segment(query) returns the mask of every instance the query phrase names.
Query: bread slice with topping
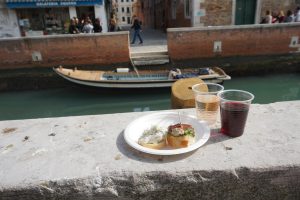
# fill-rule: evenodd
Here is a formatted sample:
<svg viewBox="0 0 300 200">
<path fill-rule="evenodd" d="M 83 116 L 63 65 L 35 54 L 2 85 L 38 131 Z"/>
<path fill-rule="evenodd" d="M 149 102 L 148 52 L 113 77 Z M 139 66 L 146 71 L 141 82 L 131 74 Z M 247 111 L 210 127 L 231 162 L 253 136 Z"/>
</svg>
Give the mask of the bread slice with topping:
<svg viewBox="0 0 300 200">
<path fill-rule="evenodd" d="M 156 126 L 153 126 L 149 129 L 145 130 L 140 138 L 139 137 L 138 144 L 139 144 L 145 147 L 153 149 L 160 149 L 166 146 L 166 131 L 164 131 Z"/>
<path fill-rule="evenodd" d="M 172 125 L 168 127 L 167 140 L 168 145 L 174 148 L 183 148 L 187 147 L 195 142 L 195 133 L 194 129 L 191 125 L 187 124 L 183 124 L 179 123 L 179 124 Z"/>
</svg>

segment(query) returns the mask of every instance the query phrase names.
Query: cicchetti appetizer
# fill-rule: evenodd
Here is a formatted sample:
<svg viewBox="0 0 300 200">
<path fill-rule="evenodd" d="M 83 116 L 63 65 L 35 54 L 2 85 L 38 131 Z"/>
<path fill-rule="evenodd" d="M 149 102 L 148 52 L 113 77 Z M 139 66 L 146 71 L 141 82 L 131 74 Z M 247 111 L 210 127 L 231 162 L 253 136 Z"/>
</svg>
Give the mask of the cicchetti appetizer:
<svg viewBox="0 0 300 200">
<path fill-rule="evenodd" d="M 153 149 L 160 149 L 166 146 L 166 131 L 164 131 L 156 126 L 153 126 L 149 129 L 145 130 L 140 138 L 139 137 L 138 143 L 143 146 Z"/>
<path fill-rule="evenodd" d="M 190 125 L 189 124 L 185 124 L 177 123 L 179 124 L 172 125 L 168 127 L 167 138 L 166 136 L 168 145 L 174 148 L 182 148 L 187 147 L 195 142 L 195 132 L 194 128 Z"/>
</svg>

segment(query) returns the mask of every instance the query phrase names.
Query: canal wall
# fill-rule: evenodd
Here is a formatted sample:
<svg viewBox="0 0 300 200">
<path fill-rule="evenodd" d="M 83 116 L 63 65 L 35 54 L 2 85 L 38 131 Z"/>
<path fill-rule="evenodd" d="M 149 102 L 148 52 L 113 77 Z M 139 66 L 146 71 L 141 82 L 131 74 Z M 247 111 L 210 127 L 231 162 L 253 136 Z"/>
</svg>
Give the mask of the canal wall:
<svg viewBox="0 0 300 200">
<path fill-rule="evenodd" d="M 274 73 L 299 73 L 300 58 L 299 49 L 300 25 L 297 23 L 289 24 L 256 25 L 246 26 L 226 26 L 218 27 L 186 28 L 168 29 L 167 37 L 169 55 L 171 61 L 169 65 L 159 66 L 140 66 L 139 69 L 171 69 L 172 67 L 185 68 L 193 68 L 219 66 L 233 78 L 237 76 L 259 75 Z M 128 32 L 117 32 L 113 33 L 89 34 L 48 36 L 23 38 L 18 38 L 0 39 L 0 91 L 53 88 L 68 86 L 70 84 L 53 72 L 52 67 L 60 65 L 89 69 L 94 69 L 113 70 L 117 67 L 130 67 L 130 63 L 129 36 Z"/>
<path fill-rule="evenodd" d="M 81 34 L 77 35 L 73 34 L 65 35 L 45 36 L 33 37 L 0 39 L 0 70 L 6 69 L 27 68 L 31 68 L 36 67 L 40 68 L 47 67 L 47 68 L 61 65 L 66 66 L 78 66 L 82 68 L 86 65 L 107 65 L 127 63 L 130 61 L 129 52 L 129 36 L 127 31 L 125 32 L 104 33 L 98 34 Z"/>
<path fill-rule="evenodd" d="M 293 54 L 299 55 L 300 51 L 300 23 L 286 23 L 284 24 L 275 24 L 228 26 L 202 27 L 196 28 L 171 28 L 167 30 L 167 36 L 168 52 L 171 59 L 176 63 L 177 61 L 188 60 L 200 61 L 207 58 L 214 59 L 228 58 L 256 56 L 292 55 Z"/>
<path fill-rule="evenodd" d="M 205 145 L 190 153 L 168 156 L 151 155 L 137 151 L 129 146 L 125 141 L 123 135 L 128 124 L 139 117 L 155 112 L 141 112 L 40 119 L 0 121 L 0 199 L 10 200 L 17 199 L 71 199 L 75 200 L 91 199 L 192 199 L 238 199 L 270 199 L 275 200 L 300 198 L 300 138 L 299 134 L 300 101 L 290 101 L 261 105 L 256 103 L 251 106 L 244 134 L 240 137 L 232 138 L 213 132 Z M 195 115 L 195 109 L 182 109 L 179 113 Z"/>
</svg>

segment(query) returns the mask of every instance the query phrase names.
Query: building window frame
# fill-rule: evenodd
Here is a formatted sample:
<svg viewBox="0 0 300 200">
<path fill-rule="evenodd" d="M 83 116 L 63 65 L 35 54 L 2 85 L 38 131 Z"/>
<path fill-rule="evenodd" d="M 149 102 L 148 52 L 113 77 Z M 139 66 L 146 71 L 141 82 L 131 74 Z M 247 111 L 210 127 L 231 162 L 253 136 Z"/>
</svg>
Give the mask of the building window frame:
<svg viewBox="0 0 300 200">
<path fill-rule="evenodd" d="M 186 19 L 190 19 L 191 17 L 191 2 L 192 4 L 191 0 L 184 0 L 184 14 Z"/>
<path fill-rule="evenodd" d="M 172 0 L 171 10 L 172 18 L 172 19 L 176 19 L 177 11 L 177 0 Z"/>
</svg>

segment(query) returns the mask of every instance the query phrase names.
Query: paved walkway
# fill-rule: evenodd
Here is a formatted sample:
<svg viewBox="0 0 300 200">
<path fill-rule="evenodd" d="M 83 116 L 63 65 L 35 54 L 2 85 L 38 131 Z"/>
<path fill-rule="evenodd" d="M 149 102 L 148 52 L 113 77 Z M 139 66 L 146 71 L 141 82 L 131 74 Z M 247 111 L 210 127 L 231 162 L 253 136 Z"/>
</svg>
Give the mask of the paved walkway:
<svg viewBox="0 0 300 200">
<path fill-rule="evenodd" d="M 143 39 L 144 40 L 143 45 L 138 44 L 139 42 L 138 38 L 136 39 L 135 44 L 131 44 L 130 47 L 131 54 L 132 53 L 139 52 L 143 52 L 162 51 L 167 51 L 167 34 L 159 30 L 149 29 L 144 28 L 141 34 L 141 35 Z M 130 30 L 130 41 L 132 41 L 133 37 L 133 30 Z"/>
</svg>

